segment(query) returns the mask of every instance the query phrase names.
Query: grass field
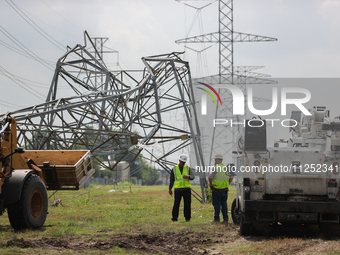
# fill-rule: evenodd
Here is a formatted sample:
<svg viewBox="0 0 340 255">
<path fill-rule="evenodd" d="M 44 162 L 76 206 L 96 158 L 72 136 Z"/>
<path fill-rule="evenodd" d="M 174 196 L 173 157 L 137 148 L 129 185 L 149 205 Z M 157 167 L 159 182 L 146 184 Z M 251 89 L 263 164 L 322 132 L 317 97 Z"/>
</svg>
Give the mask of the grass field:
<svg viewBox="0 0 340 255">
<path fill-rule="evenodd" d="M 193 198 L 192 203 L 192 217 L 191 222 L 185 222 L 181 206 L 179 221 L 174 223 L 171 220 L 171 212 L 174 198 L 168 195 L 168 190 L 166 186 L 121 186 L 119 188 L 111 186 L 94 186 L 76 191 L 59 191 L 56 195 L 51 197 L 50 202 L 60 198 L 63 204 L 56 207 L 50 206 L 46 222 L 43 228 L 39 230 L 28 230 L 17 232 L 10 227 L 6 212 L 0 219 L 0 254 L 70 254 L 74 253 L 85 254 L 223 254 L 231 253 L 238 254 L 340 254 L 340 242 L 336 239 L 330 240 L 324 239 L 318 234 L 304 235 L 294 233 L 289 236 L 257 236 L 241 237 L 238 233 L 238 226 L 231 223 L 227 226 L 212 224 L 213 214 L 213 208 L 211 204 L 202 204 Z M 232 187 L 229 193 L 228 205 L 229 211 L 231 203 L 235 196 L 235 189 Z M 196 191 L 200 191 L 200 186 L 193 186 Z"/>
</svg>

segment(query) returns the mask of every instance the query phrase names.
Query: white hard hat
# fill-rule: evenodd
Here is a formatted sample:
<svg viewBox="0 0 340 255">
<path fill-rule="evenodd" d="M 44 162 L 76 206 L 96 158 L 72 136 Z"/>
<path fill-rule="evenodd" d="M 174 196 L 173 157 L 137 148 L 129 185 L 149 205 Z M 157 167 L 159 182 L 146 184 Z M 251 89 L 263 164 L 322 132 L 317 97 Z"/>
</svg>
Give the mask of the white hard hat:
<svg viewBox="0 0 340 255">
<path fill-rule="evenodd" d="M 221 154 L 216 154 L 215 157 L 215 159 L 219 159 L 223 160 L 223 155 Z"/>
<path fill-rule="evenodd" d="M 178 159 L 183 162 L 187 162 L 188 157 L 186 156 L 188 155 L 183 154 L 181 155 L 180 155 Z"/>
</svg>

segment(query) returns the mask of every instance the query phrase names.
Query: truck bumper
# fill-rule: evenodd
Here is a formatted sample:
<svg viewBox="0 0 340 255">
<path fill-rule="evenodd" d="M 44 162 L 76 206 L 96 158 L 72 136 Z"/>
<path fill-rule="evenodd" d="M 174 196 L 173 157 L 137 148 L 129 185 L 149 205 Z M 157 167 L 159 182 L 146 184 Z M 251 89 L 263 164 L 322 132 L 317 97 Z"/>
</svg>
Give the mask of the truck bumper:
<svg viewBox="0 0 340 255">
<path fill-rule="evenodd" d="M 289 222 L 312 223 L 339 223 L 340 206 L 340 202 L 312 202 L 310 201 L 306 202 L 284 201 L 277 201 L 263 200 L 249 201 L 245 200 L 245 222 L 250 222 L 251 220 L 273 222 Z"/>
</svg>

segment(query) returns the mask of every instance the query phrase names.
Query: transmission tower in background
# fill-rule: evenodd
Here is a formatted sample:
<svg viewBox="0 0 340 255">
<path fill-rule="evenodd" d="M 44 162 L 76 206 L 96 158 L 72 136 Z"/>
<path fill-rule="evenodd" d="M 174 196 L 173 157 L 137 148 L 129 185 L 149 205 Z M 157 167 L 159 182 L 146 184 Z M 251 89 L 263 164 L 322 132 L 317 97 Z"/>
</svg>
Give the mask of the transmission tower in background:
<svg viewBox="0 0 340 255">
<path fill-rule="evenodd" d="M 234 66 L 234 42 L 266 42 L 277 41 L 277 39 L 269 37 L 243 33 L 234 31 L 233 26 L 234 17 L 233 16 L 233 0 L 218 0 L 218 32 L 209 33 L 178 40 L 175 42 L 179 44 L 198 43 L 217 43 L 219 52 L 219 73 L 215 75 L 193 79 L 193 84 L 197 84 L 197 82 L 202 82 L 210 85 L 219 87 L 218 92 L 224 105 L 217 104 L 214 119 L 232 119 L 235 123 L 244 121 L 237 115 L 233 117 L 232 108 L 233 102 L 231 94 L 227 89 L 223 89 L 223 85 L 233 85 L 237 86 L 243 91 L 245 102 L 247 101 L 246 84 L 272 84 L 276 82 L 265 78 L 269 75 L 254 73 L 253 71 L 263 66 Z M 244 129 L 242 125 L 231 127 L 228 125 L 217 125 L 213 129 L 211 141 L 211 148 L 208 162 L 212 162 L 212 158 L 215 154 L 220 153 L 226 157 L 231 157 L 231 152 L 237 149 L 238 138 L 242 136 Z M 267 102 L 270 100 L 255 98 L 254 101 L 260 101 Z M 179 2 L 185 2 L 185 0 L 176 0 Z"/>
<path fill-rule="evenodd" d="M 105 43 L 107 43 L 109 39 L 108 37 L 92 37 L 91 39 L 92 40 L 91 42 L 93 49 L 92 51 L 88 51 L 97 59 L 101 59 L 105 64 L 104 57 L 104 53 L 105 53 L 107 57 L 107 54 L 116 54 L 117 56 L 117 60 L 116 65 L 119 66 L 119 52 L 109 48 L 105 46 Z M 104 75 L 102 74 L 96 74 L 95 79 L 95 83 L 98 84 L 102 84 L 105 79 Z"/>
</svg>

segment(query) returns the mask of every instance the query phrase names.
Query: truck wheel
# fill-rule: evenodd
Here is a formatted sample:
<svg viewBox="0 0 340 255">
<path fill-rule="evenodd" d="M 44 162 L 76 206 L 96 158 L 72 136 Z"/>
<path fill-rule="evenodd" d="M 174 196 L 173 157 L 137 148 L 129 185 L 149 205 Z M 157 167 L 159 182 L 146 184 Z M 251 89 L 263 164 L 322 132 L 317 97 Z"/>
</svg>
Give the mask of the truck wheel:
<svg viewBox="0 0 340 255">
<path fill-rule="evenodd" d="M 16 230 L 27 228 L 37 229 L 42 227 L 46 219 L 47 214 L 48 202 L 46 187 L 40 177 L 36 175 L 30 175 L 26 180 L 23 186 L 20 200 L 13 204 L 8 204 L 8 214 L 9 220 L 13 228 Z"/>
<path fill-rule="evenodd" d="M 244 223 L 244 216 L 242 215 L 240 215 L 240 234 L 243 235 L 250 235 L 251 233 L 251 224 L 248 224 Z"/>
<path fill-rule="evenodd" d="M 236 198 L 235 198 L 232 203 L 231 210 L 232 217 L 234 224 L 239 225 L 240 223 L 240 215 L 239 210 L 236 206 Z"/>
</svg>

